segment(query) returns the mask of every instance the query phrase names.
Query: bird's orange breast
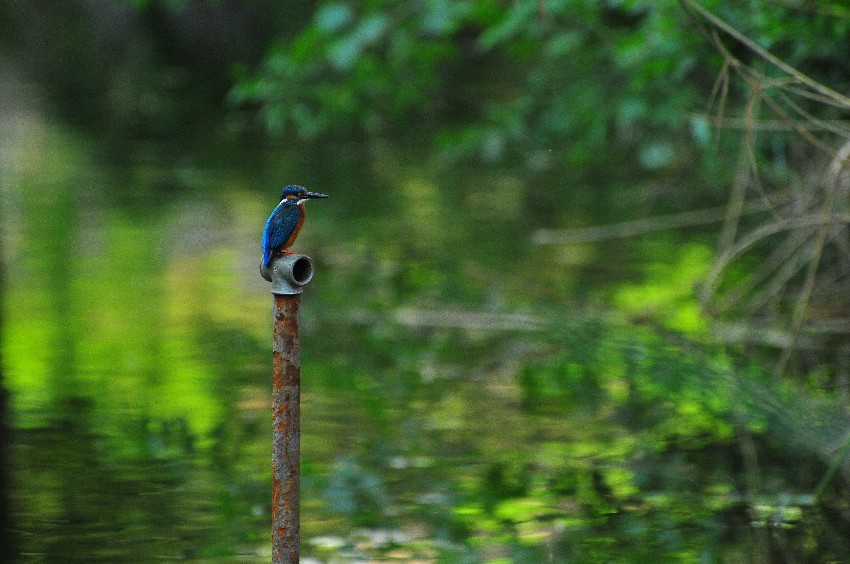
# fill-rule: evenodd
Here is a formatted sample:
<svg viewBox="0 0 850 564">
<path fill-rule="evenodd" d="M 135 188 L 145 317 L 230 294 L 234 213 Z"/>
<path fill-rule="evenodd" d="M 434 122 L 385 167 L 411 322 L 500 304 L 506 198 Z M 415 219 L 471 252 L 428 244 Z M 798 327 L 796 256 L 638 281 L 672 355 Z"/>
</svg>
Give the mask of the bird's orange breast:
<svg viewBox="0 0 850 564">
<path fill-rule="evenodd" d="M 303 204 L 299 206 L 299 218 L 297 224 L 293 230 L 290 236 L 286 242 L 283 246 L 284 249 L 288 249 L 295 241 L 302 227 L 305 220 L 306 214 L 306 210 Z"/>
</svg>

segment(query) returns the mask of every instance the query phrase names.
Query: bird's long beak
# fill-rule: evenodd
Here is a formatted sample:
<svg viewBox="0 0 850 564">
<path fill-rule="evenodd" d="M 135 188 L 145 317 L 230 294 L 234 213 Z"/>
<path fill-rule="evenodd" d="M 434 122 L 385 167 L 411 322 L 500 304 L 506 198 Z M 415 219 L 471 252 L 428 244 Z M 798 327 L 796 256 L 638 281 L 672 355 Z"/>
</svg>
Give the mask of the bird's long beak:
<svg viewBox="0 0 850 564">
<path fill-rule="evenodd" d="M 307 192 L 303 194 L 303 198 L 308 198 L 312 199 L 313 198 L 325 198 L 329 197 L 328 195 L 317 193 L 309 192 Z"/>
</svg>

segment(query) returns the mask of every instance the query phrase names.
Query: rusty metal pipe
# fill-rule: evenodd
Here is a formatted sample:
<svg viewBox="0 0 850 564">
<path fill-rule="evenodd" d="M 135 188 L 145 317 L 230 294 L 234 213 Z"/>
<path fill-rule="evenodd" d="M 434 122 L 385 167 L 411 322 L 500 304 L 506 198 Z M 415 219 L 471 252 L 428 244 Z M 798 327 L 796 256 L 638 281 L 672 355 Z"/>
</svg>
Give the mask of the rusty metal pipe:
<svg viewBox="0 0 850 564">
<path fill-rule="evenodd" d="M 300 320 L 299 316 L 300 294 L 313 277 L 313 264 L 308 256 L 288 254 L 276 258 L 266 267 L 260 267 L 261 275 L 271 282 L 274 302 L 273 371 L 273 429 L 272 532 L 272 564 L 296 564 L 300 557 Z"/>
<path fill-rule="evenodd" d="M 273 507 L 272 511 L 273 531 L 273 564 L 289 563 L 294 564 L 299 561 L 300 547 L 300 326 L 299 320 L 300 294 L 274 294 L 273 398 Z"/>
</svg>

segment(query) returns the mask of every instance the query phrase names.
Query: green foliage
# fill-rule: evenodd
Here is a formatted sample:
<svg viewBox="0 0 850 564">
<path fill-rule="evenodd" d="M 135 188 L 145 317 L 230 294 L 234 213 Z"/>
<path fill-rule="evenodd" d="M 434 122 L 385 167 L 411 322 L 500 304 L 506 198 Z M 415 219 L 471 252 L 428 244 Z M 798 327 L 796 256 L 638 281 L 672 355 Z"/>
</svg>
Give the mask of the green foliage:
<svg viewBox="0 0 850 564">
<path fill-rule="evenodd" d="M 253 79 L 244 79 L 231 93 L 235 103 L 259 99 L 266 103 L 265 123 L 273 132 L 282 133 L 292 126 L 303 136 L 310 138 L 335 129 L 347 129 L 354 125 L 369 131 L 383 130 L 386 121 L 399 120 L 415 107 L 427 110 L 429 98 L 437 79 L 438 65 L 452 56 L 455 50 L 445 36 L 456 23 L 458 9 L 445 2 L 427 2 L 419 10 L 409 5 L 397 5 L 394 10 L 375 3 L 361 11 L 346 3 L 326 3 L 316 12 L 313 23 L 292 42 L 279 41 L 271 47 L 263 65 L 263 74 Z"/>
<path fill-rule="evenodd" d="M 564 186 L 588 182 L 601 192 L 615 183 L 636 185 L 646 179 L 654 185 L 689 186 L 688 191 L 675 188 L 658 193 L 661 204 L 690 207 L 716 203 L 729 178 L 737 135 L 720 135 L 707 114 L 720 108 L 709 100 L 722 62 L 706 28 L 677 2 L 593 0 L 546 0 L 540 12 L 537 2 L 356 1 L 334 0 L 319 4 L 309 25 L 294 36 L 281 36 L 270 45 L 261 64 L 252 72 L 242 72 L 230 94 L 231 103 L 258 108 L 262 123 L 275 137 L 319 139 L 341 136 L 374 139 L 409 136 L 432 147 L 444 162 L 468 161 L 471 156 L 487 162 L 520 163 L 529 173 L 559 175 Z M 709 0 L 700 3 L 796 67 L 839 90 L 847 88 L 850 66 L 842 53 L 850 37 L 850 19 L 844 9 L 800 3 L 740 3 Z M 763 163 L 764 173 L 787 178 L 786 155 L 798 150 L 801 141 L 776 136 L 758 151 L 773 155 Z M 748 86 L 733 84 L 723 95 L 724 117 L 742 114 Z M 759 61 L 729 37 L 720 37 L 727 48 L 747 64 Z M 828 118 L 836 111 L 818 107 L 817 114 Z M 802 100 L 802 107 L 814 110 L 812 103 Z"/>
<path fill-rule="evenodd" d="M 312 137 L 340 129 L 376 135 L 399 130 L 399 124 L 417 120 L 420 130 L 435 137 L 447 154 L 464 155 L 471 150 L 492 161 L 514 153 L 529 157 L 554 150 L 556 160 L 575 163 L 594 158 L 612 142 L 642 146 L 647 168 L 663 168 L 674 160 L 669 134 L 687 138 L 685 113 L 697 103 L 698 93 L 688 81 L 699 57 L 692 33 L 684 31 L 685 17 L 677 7 L 649 2 L 620 3 L 591 1 L 575 2 L 549 1 L 542 16 L 533 2 L 511 4 L 430 1 L 424 2 L 322 3 L 309 26 L 292 40 L 282 38 L 273 45 L 255 77 L 244 77 L 232 92 L 233 102 L 262 101 L 264 122 L 272 132 Z M 583 141 L 574 147 L 564 145 L 577 138 Z M 672 81 L 682 88 L 669 89 Z M 482 81 L 493 85 L 482 89 Z"/>
<path fill-rule="evenodd" d="M 672 263 L 658 261 L 646 268 L 645 280 L 635 284 L 625 284 L 616 290 L 612 300 L 620 312 L 635 318 L 642 318 L 648 316 L 672 329 L 692 335 L 697 335 L 706 331 L 708 323 L 697 300 L 696 289 L 709 270 L 713 257 L 713 250 L 704 244 L 690 243 L 676 249 L 675 256 L 671 257 Z"/>
</svg>

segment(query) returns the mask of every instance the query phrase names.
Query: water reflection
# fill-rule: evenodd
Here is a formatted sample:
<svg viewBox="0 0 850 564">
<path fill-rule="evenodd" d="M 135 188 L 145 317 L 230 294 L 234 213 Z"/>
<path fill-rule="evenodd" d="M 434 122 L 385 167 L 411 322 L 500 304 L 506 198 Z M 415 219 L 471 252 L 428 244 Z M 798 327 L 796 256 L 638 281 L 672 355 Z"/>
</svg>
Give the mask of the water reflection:
<svg viewBox="0 0 850 564">
<path fill-rule="evenodd" d="M 93 140 L 62 129 L 31 107 L 15 117 L 25 122 L 5 149 L 26 152 L 3 185 L 7 280 L 4 342 L 5 384 L 12 392 L 14 516 L 23 552 L 39 560 L 197 559 L 239 554 L 267 555 L 269 519 L 269 354 L 270 302 L 266 285 L 257 275 L 258 236 L 283 176 L 311 185 L 313 176 L 338 202 L 313 213 L 297 246 L 315 257 L 320 269 L 304 306 L 304 530 L 306 551 L 327 554 L 332 538 L 343 538 L 342 552 L 365 542 L 381 549 L 434 535 L 422 519 L 439 522 L 457 495 L 436 469 L 454 460 L 469 461 L 466 441 L 454 436 L 468 425 L 470 397 L 484 382 L 465 373 L 489 350 L 490 336 L 481 335 L 466 343 L 466 328 L 440 323 L 460 303 L 500 302 L 500 281 L 486 261 L 511 244 L 505 237 L 486 239 L 497 225 L 515 221 L 510 207 L 459 186 L 438 184 L 396 155 L 385 155 L 365 170 L 355 153 L 324 167 L 324 154 L 284 172 L 278 163 L 262 174 L 153 156 L 144 149 L 116 161 Z M 442 303 L 452 304 L 408 332 L 383 313 L 403 303 L 430 307 Z M 270 163 L 269 155 L 247 153 L 244 160 Z M 489 417 L 493 404 L 483 403 L 482 421 L 506 421 Z M 456 365 L 457 355 L 472 354 L 467 365 Z M 295 156 L 282 153 L 283 164 L 299 161 Z M 475 225 L 492 226 L 478 234 Z"/>
<path fill-rule="evenodd" d="M 685 247 L 662 237 L 651 250 L 579 247 L 549 253 L 526 243 L 536 226 L 571 213 L 567 205 L 538 210 L 526 183 L 504 171 L 431 168 L 410 148 L 306 147 L 247 150 L 232 142 L 170 154 L 167 147 L 140 143 L 119 157 L 99 139 L 64 130 L 33 107 L 19 108 L 9 116 L 4 136 L 3 227 L 6 286 L 3 335 L 4 385 L 11 393 L 11 501 L 16 539 L 27 559 L 40 561 L 268 559 L 270 531 L 270 296 L 257 270 L 261 229 L 283 183 L 297 182 L 334 196 L 312 210 L 296 249 L 314 257 L 318 271 L 302 307 L 303 352 L 302 527 L 305 557 L 465 562 L 504 559 L 521 562 L 667 558 L 686 560 L 745 554 L 766 542 L 754 521 L 774 524 L 781 535 L 825 534 L 826 544 L 844 542 L 824 524 L 828 509 L 786 491 L 813 489 L 828 448 L 816 446 L 778 456 L 766 443 L 756 447 L 777 475 L 753 518 L 736 438 L 767 429 L 776 413 L 753 408 L 759 393 L 736 387 L 736 373 L 757 382 L 758 367 L 737 366 L 723 353 L 568 307 L 577 295 L 642 307 L 649 300 L 687 300 L 682 281 L 666 286 L 664 272 L 647 287 L 634 281 L 618 294 L 592 282 L 631 278 L 640 259 L 667 262 L 694 273 L 711 260 L 698 240 Z M 564 203 L 563 186 L 554 182 L 533 187 L 547 202 Z M 795 480 L 780 478 L 786 463 L 799 469 Z M 784 417 L 797 415 L 789 401 Z"/>
</svg>

